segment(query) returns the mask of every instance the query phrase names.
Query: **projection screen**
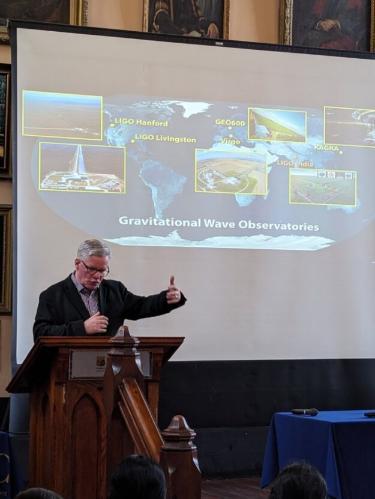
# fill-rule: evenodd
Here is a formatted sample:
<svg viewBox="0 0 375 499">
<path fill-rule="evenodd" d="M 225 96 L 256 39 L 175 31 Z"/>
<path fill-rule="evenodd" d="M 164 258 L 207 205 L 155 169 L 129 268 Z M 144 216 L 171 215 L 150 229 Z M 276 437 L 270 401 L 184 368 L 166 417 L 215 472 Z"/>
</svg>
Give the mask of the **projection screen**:
<svg viewBox="0 0 375 499">
<path fill-rule="evenodd" d="M 18 22 L 13 28 L 16 75 L 15 91 L 17 120 L 15 162 L 17 255 L 16 260 L 15 324 L 17 335 L 17 363 L 22 361 L 33 344 L 32 327 L 40 291 L 72 273 L 76 249 L 82 240 L 95 237 L 107 241 L 113 252 L 110 278 L 121 280 L 135 294 L 151 294 L 166 288 L 171 274 L 188 299 L 184 307 L 166 316 L 127 323 L 132 335 L 185 336 L 184 343 L 175 360 L 307 359 L 316 358 L 366 358 L 375 356 L 374 268 L 375 158 L 375 62 L 372 55 L 308 53 L 275 46 L 154 37 L 137 33 L 35 25 Z"/>
</svg>

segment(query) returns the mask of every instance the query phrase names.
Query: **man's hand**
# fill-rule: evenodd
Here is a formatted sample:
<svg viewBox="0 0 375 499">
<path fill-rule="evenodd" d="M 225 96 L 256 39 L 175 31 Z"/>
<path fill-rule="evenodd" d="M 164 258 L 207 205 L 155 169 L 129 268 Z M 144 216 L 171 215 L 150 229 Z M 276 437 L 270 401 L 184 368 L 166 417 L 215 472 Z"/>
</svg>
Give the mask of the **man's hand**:
<svg viewBox="0 0 375 499">
<path fill-rule="evenodd" d="M 108 323 L 108 318 L 105 316 L 100 314 L 100 312 L 97 312 L 92 316 L 84 322 L 84 326 L 86 333 L 86 334 L 90 335 L 100 333 L 104 333 L 107 331 Z"/>
<path fill-rule="evenodd" d="M 318 30 L 327 32 L 333 30 L 340 30 L 341 26 L 339 21 L 334 19 L 322 19 L 324 20 L 320 20 L 317 24 L 317 28 Z"/>
<path fill-rule="evenodd" d="M 207 34 L 208 38 L 219 38 L 219 30 L 215 23 L 210 23 L 209 27 L 208 25 Z"/>
<path fill-rule="evenodd" d="M 166 296 L 167 300 L 168 305 L 174 304 L 178 304 L 181 299 L 181 293 L 179 289 L 175 286 L 174 281 L 174 276 L 171 276 L 169 285 Z"/>
</svg>

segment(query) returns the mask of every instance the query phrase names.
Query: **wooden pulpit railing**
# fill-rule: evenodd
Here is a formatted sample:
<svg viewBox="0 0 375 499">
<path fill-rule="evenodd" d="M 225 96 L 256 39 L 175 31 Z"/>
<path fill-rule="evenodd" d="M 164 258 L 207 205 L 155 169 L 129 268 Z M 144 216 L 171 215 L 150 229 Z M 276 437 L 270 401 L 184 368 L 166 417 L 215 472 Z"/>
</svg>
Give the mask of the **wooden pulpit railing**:
<svg viewBox="0 0 375 499">
<path fill-rule="evenodd" d="M 104 377 L 104 395 L 108 418 L 112 420 L 112 413 L 119 410 L 132 441 L 135 453 L 147 456 L 158 462 L 163 441 L 154 416 L 146 398 L 146 392 L 145 379 L 142 369 L 140 354 L 138 350 L 139 340 L 129 335 L 128 329 L 123 327 L 117 336 L 111 341 L 112 347 L 109 351 L 106 369 Z"/>
<path fill-rule="evenodd" d="M 123 335 L 112 339 L 105 338 L 53 337 L 40 338 L 18 370 L 7 388 L 10 393 L 31 392 L 29 486 L 41 486 L 52 489 L 69 499 L 103 499 L 107 497 L 109 479 L 116 466 L 129 454 L 137 453 L 149 456 L 161 464 L 166 474 L 169 499 L 195 499 L 200 497 L 200 475 L 195 446 L 191 443 L 195 435 L 181 416 L 174 418 L 169 428 L 161 434 L 157 426 L 160 375 L 162 367 L 181 344 L 184 338 L 132 338 L 124 328 Z"/>
<path fill-rule="evenodd" d="M 196 448 L 193 444 L 195 433 L 190 429 L 182 416 L 175 416 L 167 429 L 161 434 L 144 395 L 144 378 L 140 369 L 139 354 L 137 347 L 139 343 L 137 339 L 129 335 L 127 328 L 123 328 L 122 333 L 112 340 L 114 348 L 109 351 L 106 371 L 104 379 L 105 394 L 113 394 L 112 400 L 106 399 L 107 411 L 115 411 L 117 405 L 128 430 L 136 452 L 147 456 L 160 463 L 166 476 L 168 491 L 168 499 L 199 499 L 201 495 L 201 479 Z M 117 344 L 127 345 L 125 350 L 116 348 Z"/>
<path fill-rule="evenodd" d="M 119 408 L 132 439 L 137 454 L 145 455 L 153 459 L 154 461 L 159 462 L 161 448 L 164 442 L 146 401 L 135 379 L 128 378 L 123 380 L 118 389 L 120 395 Z"/>
</svg>

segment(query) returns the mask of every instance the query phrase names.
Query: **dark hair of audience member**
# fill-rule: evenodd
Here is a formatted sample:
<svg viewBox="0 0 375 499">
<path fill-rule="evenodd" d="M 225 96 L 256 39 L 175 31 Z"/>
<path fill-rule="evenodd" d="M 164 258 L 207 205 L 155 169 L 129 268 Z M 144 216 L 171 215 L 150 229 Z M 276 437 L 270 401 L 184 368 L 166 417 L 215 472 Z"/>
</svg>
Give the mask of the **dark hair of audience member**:
<svg viewBox="0 0 375 499">
<path fill-rule="evenodd" d="M 30 488 L 18 493 L 18 494 L 15 499 L 63 499 L 62 496 L 51 490 L 46 489 L 42 488 Z"/>
<path fill-rule="evenodd" d="M 146 457 L 139 455 L 131 455 L 124 460 L 118 467 L 113 474 L 111 478 L 109 499 L 165 499 L 166 493 L 166 486 L 164 473 L 158 464 Z"/>
<path fill-rule="evenodd" d="M 327 488 L 325 480 L 318 470 L 313 466 L 307 463 L 301 462 L 296 462 L 285 467 L 276 478 L 271 485 L 271 491 L 268 499 L 327 499 Z"/>
</svg>

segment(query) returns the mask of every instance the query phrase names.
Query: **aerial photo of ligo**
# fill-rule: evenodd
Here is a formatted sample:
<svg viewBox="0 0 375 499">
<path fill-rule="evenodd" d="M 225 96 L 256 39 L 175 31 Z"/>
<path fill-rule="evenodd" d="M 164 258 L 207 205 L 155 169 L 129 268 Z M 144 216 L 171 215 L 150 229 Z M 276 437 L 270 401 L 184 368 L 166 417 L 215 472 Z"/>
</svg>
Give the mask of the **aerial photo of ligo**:
<svg viewBox="0 0 375 499">
<path fill-rule="evenodd" d="M 102 96 L 96 96 L 23 90 L 23 97 L 22 120 L 22 134 L 25 136 L 31 136 L 93 140 L 102 140 L 103 129 L 102 120 Z"/>
<path fill-rule="evenodd" d="M 125 149 L 121 147 L 116 147 L 89 145 L 42 142 L 39 145 L 39 189 L 43 191 L 87 192 L 104 193 L 125 193 Z"/>
<path fill-rule="evenodd" d="M 196 192 L 230 194 L 267 195 L 267 166 L 264 157 L 258 154 L 244 153 L 213 150 L 196 149 L 196 171 L 195 176 Z"/>
<path fill-rule="evenodd" d="M 357 172 L 353 171 L 291 168 L 289 171 L 289 195 L 291 204 L 310 204 L 325 205 L 348 206 L 356 206 L 357 176 Z"/>
<path fill-rule="evenodd" d="M 295 111 L 275 109 L 252 107 L 248 109 L 248 140 L 274 141 L 293 142 L 306 142 L 306 111 Z"/>
<path fill-rule="evenodd" d="M 375 109 L 346 108 L 332 107 L 328 106 L 324 108 L 324 118 L 325 140 L 325 144 L 342 145 L 347 145 L 361 147 L 375 147 Z"/>
</svg>

